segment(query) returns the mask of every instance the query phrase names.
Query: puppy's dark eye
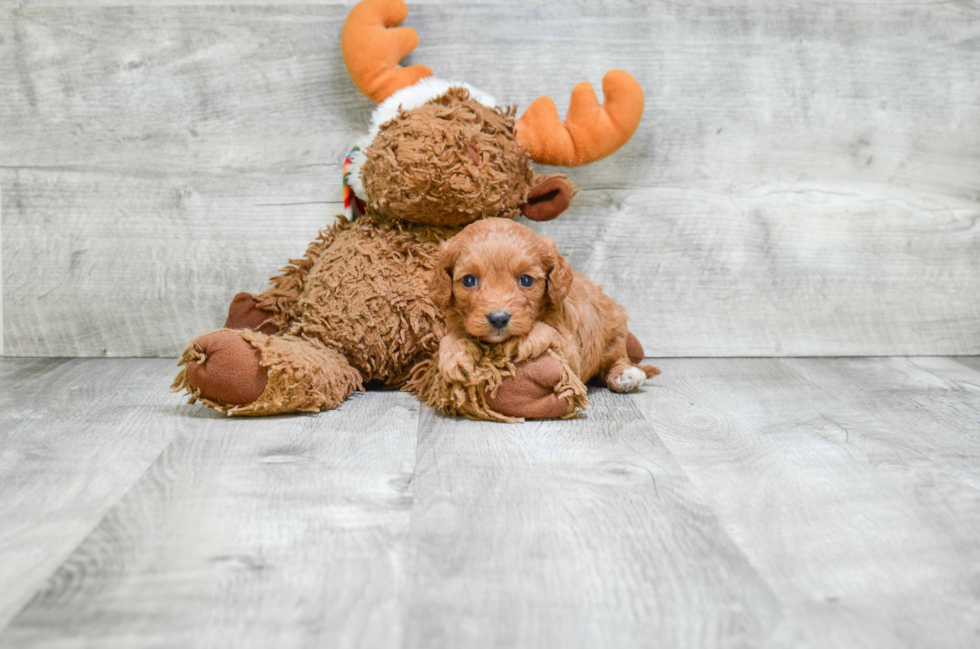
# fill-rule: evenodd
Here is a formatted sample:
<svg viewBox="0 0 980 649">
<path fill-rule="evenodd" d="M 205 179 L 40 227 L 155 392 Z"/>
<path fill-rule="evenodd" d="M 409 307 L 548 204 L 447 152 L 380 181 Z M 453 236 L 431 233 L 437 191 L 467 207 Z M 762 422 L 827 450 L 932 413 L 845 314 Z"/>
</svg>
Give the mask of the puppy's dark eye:
<svg viewBox="0 0 980 649">
<path fill-rule="evenodd" d="M 534 285 L 534 278 L 528 275 L 520 275 L 519 282 L 522 287 L 528 288 Z"/>
<path fill-rule="evenodd" d="M 478 280 L 476 276 L 472 274 L 468 274 L 463 277 L 461 281 L 463 287 L 468 288 L 473 288 L 478 284 Z"/>
</svg>

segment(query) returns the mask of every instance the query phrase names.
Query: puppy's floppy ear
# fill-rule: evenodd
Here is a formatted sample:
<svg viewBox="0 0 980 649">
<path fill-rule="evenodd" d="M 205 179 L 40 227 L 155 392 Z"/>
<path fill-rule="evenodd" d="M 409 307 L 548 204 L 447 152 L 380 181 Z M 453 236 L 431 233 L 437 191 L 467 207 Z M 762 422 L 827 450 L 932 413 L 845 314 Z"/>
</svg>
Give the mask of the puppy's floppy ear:
<svg viewBox="0 0 980 649">
<path fill-rule="evenodd" d="M 439 249 L 436 263 L 433 270 L 430 282 L 430 299 L 437 308 L 445 310 L 451 306 L 453 294 L 452 290 L 454 269 L 458 256 L 460 247 L 457 236 L 442 243 Z"/>
<path fill-rule="evenodd" d="M 563 174 L 539 175 L 535 174 L 532 180 L 527 199 L 521 207 L 521 211 L 528 219 L 536 221 L 546 221 L 555 218 L 567 209 L 578 190 Z"/>
<path fill-rule="evenodd" d="M 548 268 L 547 285 L 547 295 L 552 305 L 559 306 L 567 297 L 573 281 L 573 272 L 571 266 L 559 252 L 553 240 L 547 240 L 546 264 Z"/>
</svg>

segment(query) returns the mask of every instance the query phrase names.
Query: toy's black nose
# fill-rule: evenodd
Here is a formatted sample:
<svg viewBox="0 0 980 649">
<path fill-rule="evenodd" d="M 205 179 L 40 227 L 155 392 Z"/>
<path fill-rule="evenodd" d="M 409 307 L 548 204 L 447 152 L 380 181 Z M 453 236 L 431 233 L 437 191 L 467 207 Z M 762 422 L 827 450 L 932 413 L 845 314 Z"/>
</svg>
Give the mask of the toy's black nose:
<svg viewBox="0 0 980 649">
<path fill-rule="evenodd" d="M 506 311 L 495 311 L 487 314 L 487 320 L 490 324 L 492 326 L 497 329 L 502 329 L 507 326 L 512 316 Z"/>
</svg>

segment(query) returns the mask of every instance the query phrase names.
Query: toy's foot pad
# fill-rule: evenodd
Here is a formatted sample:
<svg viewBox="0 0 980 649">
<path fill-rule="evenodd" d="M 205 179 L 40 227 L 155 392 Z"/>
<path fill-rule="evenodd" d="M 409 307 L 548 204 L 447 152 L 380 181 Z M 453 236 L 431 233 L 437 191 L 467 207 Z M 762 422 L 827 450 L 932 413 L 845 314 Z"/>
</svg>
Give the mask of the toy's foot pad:
<svg viewBox="0 0 980 649">
<path fill-rule="evenodd" d="M 249 292 L 239 292 L 233 299 L 230 305 L 227 319 L 224 328 L 229 329 L 248 329 L 270 335 L 278 334 L 278 326 L 270 320 L 272 314 L 259 308 L 255 299 Z"/>
<path fill-rule="evenodd" d="M 246 405 L 258 399 L 265 389 L 268 381 L 267 370 L 260 365 L 261 353 L 234 331 L 221 330 L 200 336 L 193 343 L 195 351 L 199 354 L 198 359 L 186 364 L 188 385 L 205 399 L 234 406 Z"/>
<path fill-rule="evenodd" d="M 626 349 L 629 360 L 633 363 L 638 364 L 642 362 L 645 357 L 643 346 L 633 334 L 628 332 L 626 339 Z"/>
<path fill-rule="evenodd" d="M 495 397 L 487 393 L 487 403 L 493 410 L 510 417 L 522 417 L 526 419 L 548 419 L 559 418 L 567 414 L 571 406 L 568 399 L 560 397 L 555 393 L 555 387 L 561 380 L 561 363 L 549 355 L 544 355 L 517 365 L 515 376 L 506 378 L 498 388 Z"/>
</svg>

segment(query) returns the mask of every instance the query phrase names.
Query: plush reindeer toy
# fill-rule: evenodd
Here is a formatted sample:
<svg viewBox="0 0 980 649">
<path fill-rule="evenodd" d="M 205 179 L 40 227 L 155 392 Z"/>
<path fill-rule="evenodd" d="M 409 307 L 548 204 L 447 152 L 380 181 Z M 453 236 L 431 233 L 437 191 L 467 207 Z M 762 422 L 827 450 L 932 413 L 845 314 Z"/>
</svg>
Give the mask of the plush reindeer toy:
<svg viewBox="0 0 980 649">
<path fill-rule="evenodd" d="M 349 205 L 349 216 L 321 233 L 301 259 L 294 260 L 270 281 L 272 288 L 255 296 L 243 292 L 234 297 L 225 327 L 198 337 L 185 348 L 174 390 L 186 389 L 194 399 L 230 415 L 259 415 L 330 409 L 371 380 L 403 389 L 419 363 L 430 359 L 447 327 L 428 295 L 429 278 L 441 244 L 469 223 L 488 217 L 553 219 L 568 207 L 577 190 L 563 175 L 535 175 L 529 162 L 568 166 L 584 165 L 610 154 L 630 140 L 643 112 L 643 93 L 634 79 L 623 71 L 610 71 L 603 80 L 605 103 L 600 105 L 587 82 L 574 88 L 566 121 L 562 122 L 551 99 L 540 97 L 516 121 L 514 109 L 500 107 L 492 97 L 466 84 L 435 79 L 425 66 L 400 67 L 398 63 L 419 43 L 415 30 L 398 26 L 409 13 L 402 0 L 364 0 L 352 9 L 343 28 L 342 51 L 351 79 L 363 93 L 378 103 L 369 130 L 348 155 L 344 167 L 345 204 Z M 520 363 L 488 395 L 488 407 L 506 416 L 561 417 L 575 406 L 554 389 L 561 382 L 562 364 L 548 354 Z M 631 355 L 643 357 L 639 343 L 631 337 Z"/>
</svg>

